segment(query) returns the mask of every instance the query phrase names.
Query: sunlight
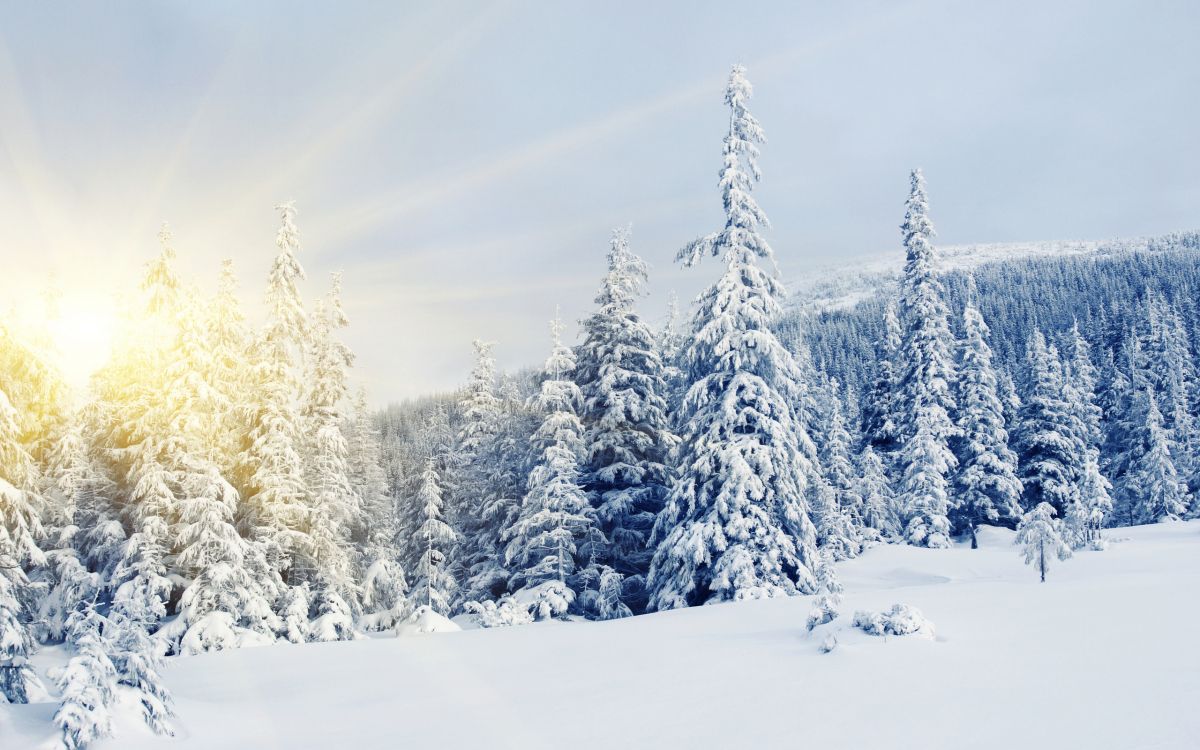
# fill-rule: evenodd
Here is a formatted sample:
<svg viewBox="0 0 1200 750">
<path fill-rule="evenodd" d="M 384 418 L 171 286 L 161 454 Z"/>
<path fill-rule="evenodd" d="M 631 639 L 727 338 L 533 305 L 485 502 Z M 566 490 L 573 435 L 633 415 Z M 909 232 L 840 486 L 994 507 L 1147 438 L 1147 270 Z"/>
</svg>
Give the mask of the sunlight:
<svg viewBox="0 0 1200 750">
<path fill-rule="evenodd" d="M 103 365 L 109 356 L 115 327 L 115 313 L 110 303 L 92 299 L 63 299 L 58 302 L 58 313 L 47 321 L 47 330 L 52 348 L 52 357 L 67 383 L 79 389 L 86 385 L 91 375 Z"/>
</svg>

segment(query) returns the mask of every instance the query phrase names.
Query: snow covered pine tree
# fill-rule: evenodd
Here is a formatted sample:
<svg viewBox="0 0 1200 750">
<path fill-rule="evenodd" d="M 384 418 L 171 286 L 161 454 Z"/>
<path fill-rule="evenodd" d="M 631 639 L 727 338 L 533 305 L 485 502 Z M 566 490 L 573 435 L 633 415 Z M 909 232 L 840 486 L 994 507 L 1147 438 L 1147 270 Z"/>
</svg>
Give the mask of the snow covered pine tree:
<svg viewBox="0 0 1200 750">
<path fill-rule="evenodd" d="M 759 176 L 757 143 L 764 141 L 763 129 L 746 108 L 752 89 L 740 64 L 731 71 L 724 99 L 731 113 L 719 183 L 726 214 L 725 228 L 688 244 L 678 255 L 689 266 L 705 255 L 725 256 L 726 269 L 718 281 L 700 296 L 684 361 L 689 386 L 683 407 L 687 416 L 677 456 L 678 478 L 656 523 L 654 538 L 657 546 L 648 577 L 652 609 L 663 610 L 717 601 L 807 593 L 816 589 L 810 566 L 816 563 L 815 531 L 806 506 L 804 484 L 813 471 L 801 451 L 793 398 L 797 396 L 798 366 L 772 330 L 784 292 L 781 282 L 758 266 L 758 260 L 771 261 L 773 252 L 758 230 L 767 218 L 749 193 Z"/>
</svg>

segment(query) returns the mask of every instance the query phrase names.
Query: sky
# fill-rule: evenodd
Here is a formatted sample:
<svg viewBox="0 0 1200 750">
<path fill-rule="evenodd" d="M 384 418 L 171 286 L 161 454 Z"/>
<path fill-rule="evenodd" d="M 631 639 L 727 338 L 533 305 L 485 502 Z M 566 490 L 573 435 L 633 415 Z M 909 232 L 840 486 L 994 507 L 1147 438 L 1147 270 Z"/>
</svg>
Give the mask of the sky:
<svg viewBox="0 0 1200 750">
<path fill-rule="evenodd" d="M 49 283 L 84 317 L 107 314 L 134 290 L 164 220 L 171 224 L 183 274 L 212 290 L 221 258 L 234 258 L 251 317 L 259 314 L 282 200 L 296 201 L 309 300 L 324 293 L 330 273 L 342 269 L 356 377 L 377 405 L 459 386 L 468 377 L 474 337 L 492 341 L 502 368 L 536 365 L 546 357 L 556 308 L 574 335 L 600 284 L 611 229 L 631 224 L 633 249 L 652 265 L 644 317 L 661 323 L 671 289 L 686 303 L 720 272 L 715 259 L 685 270 L 673 262 L 677 248 L 723 221 L 716 181 L 727 118 L 721 94 L 731 63 L 745 64 L 756 91 L 751 106 L 767 133 L 756 196 L 773 223 L 768 235 L 784 279 L 801 279 L 808 269 L 900 249 L 898 230 L 911 167 L 924 168 L 940 243 L 1129 237 L 1200 228 L 1200 45 L 1200 3 L 1188 2 L 638 2 L 116 2 L 0 3 L 0 313 L 30 314 Z"/>
</svg>

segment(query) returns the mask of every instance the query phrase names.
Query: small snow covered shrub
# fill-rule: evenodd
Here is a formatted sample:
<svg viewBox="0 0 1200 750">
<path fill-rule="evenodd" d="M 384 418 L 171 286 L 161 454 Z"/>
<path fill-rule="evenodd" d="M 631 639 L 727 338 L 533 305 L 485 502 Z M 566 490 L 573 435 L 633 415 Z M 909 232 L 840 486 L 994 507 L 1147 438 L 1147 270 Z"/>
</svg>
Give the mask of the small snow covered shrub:
<svg viewBox="0 0 1200 750">
<path fill-rule="evenodd" d="M 812 609 L 807 618 L 806 628 L 809 632 L 818 627 L 834 620 L 838 615 L 837 606 L 832 597 L 828 595 L 822 595 L 817 598 Z"/>
<path fill-rule="evenodd" d="M 528 609 L 522 606 L 509 596 L 505 596 L 498 602 L 487 600 L 480 602 L 467 602 L 465 606 L 466 611 L 475 616 L 480 627 L 485 628 L 501 627 L 527 624 L 533 622 L 533 618 Z"/>
<path fill-rule="evenodd" d="M 852 625 L 867 633 L 876 636 L 917 634 L 932 636 L 934 631 L 933 623 L 926 619 L 918 609 L 905 604 L 895 604 L 891 609 L 884 612 L 859 611 L 855 613 Z"/>
<path fill-rule="evenodd" d="M 404 636 L 418 634 L 444 632 L 456 632 L 462 630 L 459 626 L 427 605 L 422 605 L 416 609 L 410 617 L 396 627 L 396 636 Z"/>
<path fill-rule="evenodd" d="M 808 616 L 806 626 L 808 631 L 832 621 L 839 615 L 838 608 L 841 602 L 841 595 L 843 588 L 835 575 L 829 553 L 823 552 L 816 566 L 815 575 L 818 588 L 818 595 Z"/>
</svg>

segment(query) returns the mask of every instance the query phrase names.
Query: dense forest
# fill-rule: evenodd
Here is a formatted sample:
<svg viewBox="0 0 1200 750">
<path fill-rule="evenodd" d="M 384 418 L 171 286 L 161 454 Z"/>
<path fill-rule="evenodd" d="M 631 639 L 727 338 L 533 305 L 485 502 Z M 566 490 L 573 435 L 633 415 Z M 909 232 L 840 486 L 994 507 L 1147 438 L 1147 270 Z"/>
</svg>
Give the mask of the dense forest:
<svg viewBox="0 0 1200 750">
<path fill-rule="evenodd" d="M 968 271 L 939 274 L 927 188 L 920 170 L 912 172 L 900 236 L 906 263 L 898 284 L 843 310 L 801 311 L 775 274 L 765 215 L 752 196 L 764 132 L 748 108 L 752 88 L 736 66 L 724 94 L 730 117 L 717 184 L 725 221 L 678 253 L 687 266 L 717 261 L 714 281 L 681 316 L 656 329 L 639 313 L 647 272 L 627 229 L 613 232 L 605 275 L 578 342 L 563 341 L 561 320 L 550 323 L 545 364 L 523 372 L 498 373 L 489 342 L 475 341 L 475 365 L 462 388 L 373 413 L 351 383 L 340 276 L 316 305 L 305 307 L 297 210 L 282 204 L 264 326 L 253 327 L 243 314 L 232 262 L 224 265 L 213 297 L 178 275 L 169 231 L 146 269 L 121 336 L 83 401 L 73 400 L 41 349 L 41 334 L 0 325 L 0 697 L 21 704 L 48 695 L 27 661 L 39 644 L 69 643 L 74 656 L 58 676 L 56 721 L 68 746 L 79 747 L 111 731 L 107 708 L 117 684 L 138 691 L 145 719 L 156 732 L 171 733 L 171 699 L 159 675 L 162 658 L 267 643 L 349 640 L 419 617 L 459 617 L 488 628 L 551 619 L 606 619 L 738 599 L 837 592 L 832 564 L 880 543 L 943 547 L 972 540 L 979 525 L 1005 525 L 1076 548 L 1103 548 L 1105 528 L 1191 517 L 1200 512 L 1200 405 L 1197 234 L 1165 236 L 1142 251 L 988 264 Z"/>
</svg>

